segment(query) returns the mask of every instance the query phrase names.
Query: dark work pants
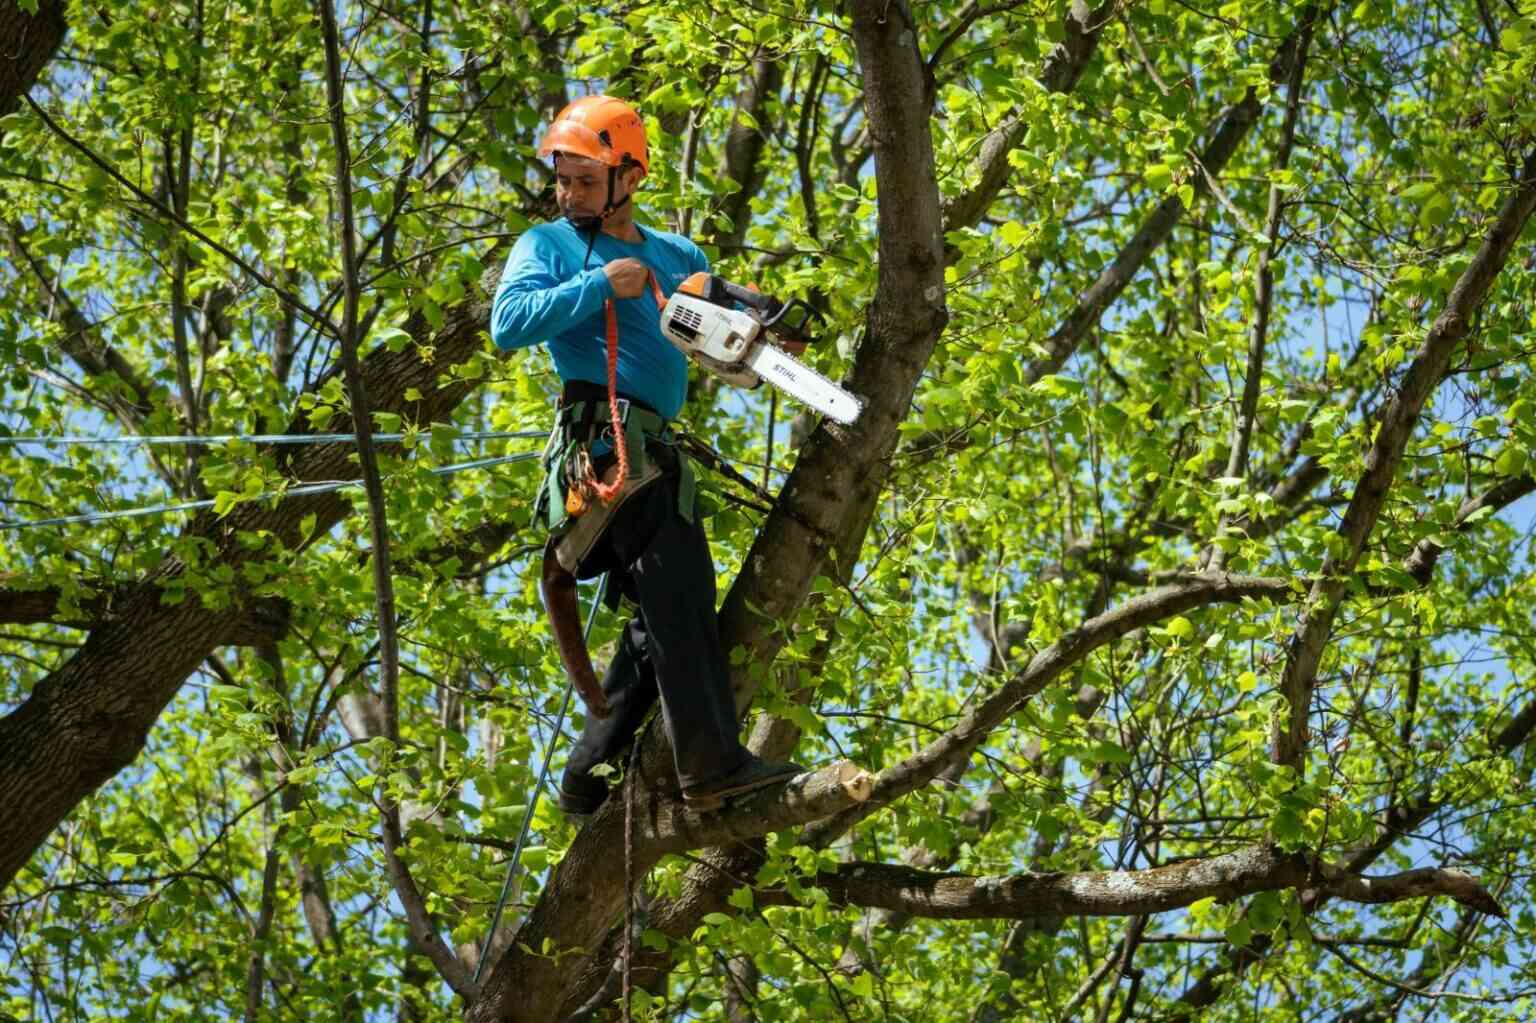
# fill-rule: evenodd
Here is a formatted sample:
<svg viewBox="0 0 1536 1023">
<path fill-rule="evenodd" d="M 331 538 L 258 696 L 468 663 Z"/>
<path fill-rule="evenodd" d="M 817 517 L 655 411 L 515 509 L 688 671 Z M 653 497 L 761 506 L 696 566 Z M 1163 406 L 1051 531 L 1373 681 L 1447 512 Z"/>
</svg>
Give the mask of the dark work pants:
<svg viewBox="0 0 1536 1023">
<path fill-rule="evenodd" d="M 602 685 L 614 712 L 604 720 L 590 716 L 567 764 L 567 775 L 585 775 L 596 765 L 622 753 L 659 694 L 663 717 L 673 744 L 678 782 L 684 788 L 713 780 L 740 767 L 749 756 L 739 741 L 735 707 L 717 625 L 715 573 L 702 524 L 685 520 L 678 511 L 678 478 L 671 452 L 652 443 L 647 450 L 673 469 L 620 507 L 603 538 L 577 572 L 584 579 L 610 570 L 610 586 L 618 586 L 639 605 L 640 613 L 626 625 Z"/>
</svg>

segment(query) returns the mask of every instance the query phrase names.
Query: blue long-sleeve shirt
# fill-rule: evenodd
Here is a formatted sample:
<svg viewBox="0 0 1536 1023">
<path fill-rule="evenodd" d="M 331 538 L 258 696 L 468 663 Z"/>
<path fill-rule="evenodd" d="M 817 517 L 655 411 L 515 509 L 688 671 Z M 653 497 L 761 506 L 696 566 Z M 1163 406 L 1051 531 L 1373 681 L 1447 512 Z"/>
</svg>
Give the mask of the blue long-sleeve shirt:
<svg viewBox="0 0 1536 1023">
<path fill-rule="evenodd" d="M 491 333 L 496 346 L 508 350 L 546 342 L 561 381 L 586 381 L 607 387 L 605 303 L 614 293 L 602 268 L 608 261 L 633 256 L 651 268 L 664 295 L 670 295 L 690 273 L 709 270 L 707 258 L 695 243 L 679 235 L 642 227 L 642 242 L 630 243 L 600 232 L 583 268 L 589 237 L 564 220 L 532 227 L 517 240 L 508 259 L 492 306 Z M 649 287 L 637 298 L 615 300 L 619 335 L 618 390 L 647 404 L 669 420 L 677 415 L 687 394 L 687 359 L 661 333 L 657 303 Z"/>
</svg>

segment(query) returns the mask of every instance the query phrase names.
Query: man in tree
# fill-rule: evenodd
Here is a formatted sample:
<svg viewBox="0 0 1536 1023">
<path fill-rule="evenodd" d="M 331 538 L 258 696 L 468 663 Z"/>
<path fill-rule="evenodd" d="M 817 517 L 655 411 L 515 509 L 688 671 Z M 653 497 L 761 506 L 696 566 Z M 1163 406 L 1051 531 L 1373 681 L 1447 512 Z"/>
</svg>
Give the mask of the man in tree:
<svg viewBox="0 0 1536 1023">
<path fill-rule="evenodd" d="M 725 797 L 757 789 L 800 772 L 796 765 L 764 762 L 742 747 L 715 612 L 715 574 L 705 535 L 695 511 L 692 471 L 676 448 L 668 424 L 684 403 L 687 380 L 686 358 L 660 333 L 659 314 L 663 299 L 691 273 L 708 269 L 705 254 L 689 239 L 636 224 L 633 197 L 650 161 L 643 121 L 627 103 L 609 96 L 591 96 L 573 102 L 556 116 L 539 149 L 555 161 L 556 197 L 565 219 L 530 229 L 514 245 L 493 303 L 492 338 L 502 350 L 546 342 L 563 385 L 553 450 L 558 452 L 538 505 L 554 538 L 545 559 L 557 557 L 580 579 L 610 571 L 614 590 L 638 604 L 641 612 L 627 624 L 601 688 L 612 711 L 606 718 L 590 714 L 561 781 L 558 804 L 570 814 L 592 814 L 609 790 L 591 769 L 621 754 L 659 693 L 684 801 L 697 810 L 715 809 Z M 598 491 L 616 475 L 617 447 L 627 440 L 628 483 L 590 503 L 567 467 L 591 465 L 586 475 Z M 607 355 L 609 337 L 617 337 L 616 386 L 621 423 L 615 426 L 609 400 Z"/>
</svg>

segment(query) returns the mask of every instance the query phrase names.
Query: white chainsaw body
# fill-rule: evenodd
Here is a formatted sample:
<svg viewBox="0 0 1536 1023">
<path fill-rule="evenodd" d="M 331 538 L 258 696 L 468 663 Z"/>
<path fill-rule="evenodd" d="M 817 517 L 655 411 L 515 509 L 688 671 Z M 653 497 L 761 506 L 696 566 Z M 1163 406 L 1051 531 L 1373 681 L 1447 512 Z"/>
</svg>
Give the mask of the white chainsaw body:
<svg viewBox="0 0 1536 1023">
<path fill-rule="evenodd" d="M 750 313 L 732 309 L 693 295 L 676 291 L 668 300 L 661 314 L 661 331 L 675 347 L 733 386 L 749 388 L 764 380 L 791 397 L 842 423 L 853 423 L 862 409 L 862 401 L 768 341 L 763 324 Z"/>
<path fill-rule="evenodd" d="M 662 315 L 663 333 L 676 347 L 734 386 L 749 388 L 757 386 L 762 379 L 746 364 L 754 348 L 764 343 L 762 323 L 748 313 L 724 308 L 704 299 L 678 292 L 669 298 Z"/>
</svg>

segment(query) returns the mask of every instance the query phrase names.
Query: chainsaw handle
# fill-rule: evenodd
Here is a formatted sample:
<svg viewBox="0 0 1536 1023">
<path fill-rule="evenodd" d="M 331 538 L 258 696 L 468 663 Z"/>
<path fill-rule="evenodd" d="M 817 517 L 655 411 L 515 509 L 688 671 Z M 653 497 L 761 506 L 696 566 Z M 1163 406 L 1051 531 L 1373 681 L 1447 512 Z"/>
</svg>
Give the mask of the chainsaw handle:
<svg viewBox="0 0 1536 1023">
<path fill-rule="evenodd" d="M 786 303 L 774 302 L 779 308 L 770 312 L 767 319 L 763 320 L 764 327 L 786 340 L 808 344 L 815 341 L 810 332 L 811 321 L 824 319 L 820 313 L 801 299 L 795 298 Z"/>
<path fill-rule="evenodd" d="M 821 314 L 801 299 L 795 298 L 786 302 L 722 279 L 721 283 L 727 296 L 745 307 L 757 311 L 764 327 L 788 341 L 810 343 L 814 340 L 809 329 L 813 320 L 822 320 Z"/>
</svg>

